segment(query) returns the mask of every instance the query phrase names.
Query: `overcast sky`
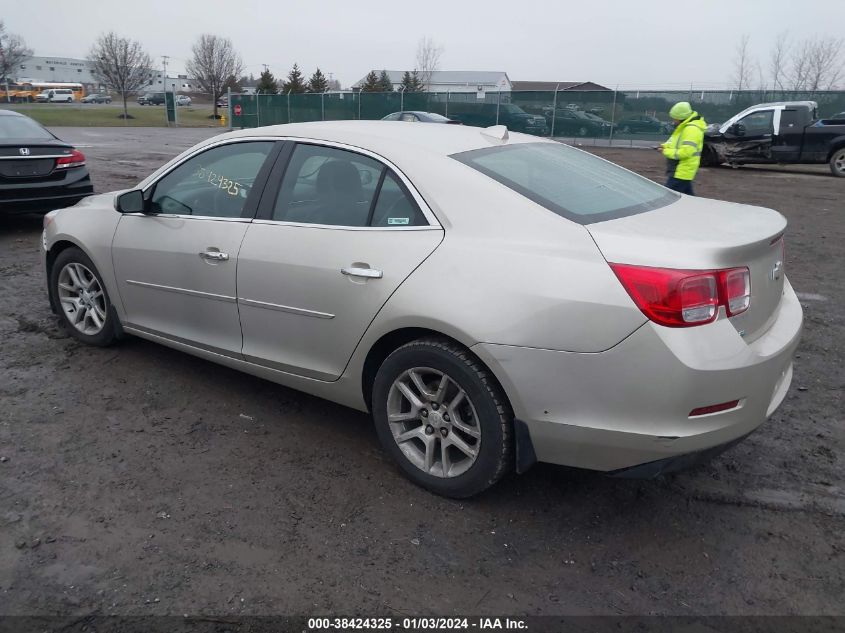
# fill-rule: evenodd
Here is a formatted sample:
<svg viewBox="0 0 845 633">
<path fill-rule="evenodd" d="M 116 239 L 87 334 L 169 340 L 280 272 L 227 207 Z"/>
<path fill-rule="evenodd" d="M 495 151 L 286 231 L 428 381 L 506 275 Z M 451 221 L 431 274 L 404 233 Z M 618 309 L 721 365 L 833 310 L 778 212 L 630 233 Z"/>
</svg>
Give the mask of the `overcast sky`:
<svg viewBox="0 0 845 633">
<path fill-rule="evenodd" d="M 752 52 L 764 65 L 777 32 L 788 30 L 794 39 L 845 34 L 845 0 L 817 0 L 807 4 L 792 0 L 606 0 L 602 2 L 551 0 L 421 0 L 417 2 L 361 0 L 312 0 L 305 2 L 234 0 L 226 2 L 194 0 L 0 0 L 0 14 L 10 32 L 23 36 L 36 55 L 85 57 L 96 35 L 109 29 L 141 41 L 160 66 L 161 55 L 171 56 L 170 69 L 182 72 L 196 37 L 204 32 L 228 36 L 241 54 L 248 73 L 258 75 L 266 63 L 277 76 L 285 75 L 295 61 L 308 76 L 318 66 L 348 87 L 372 68 L 401 70 L 414 68 L 417 40 L 430 35 L 443 49 L 442 70 L 487 70 L 507 72 L 511 80 L 594 81 L 610 86 L 640 87 L 725 86 L 729 80 L 734 49 L 743 32 L 749 34 Z"/>
</svg>

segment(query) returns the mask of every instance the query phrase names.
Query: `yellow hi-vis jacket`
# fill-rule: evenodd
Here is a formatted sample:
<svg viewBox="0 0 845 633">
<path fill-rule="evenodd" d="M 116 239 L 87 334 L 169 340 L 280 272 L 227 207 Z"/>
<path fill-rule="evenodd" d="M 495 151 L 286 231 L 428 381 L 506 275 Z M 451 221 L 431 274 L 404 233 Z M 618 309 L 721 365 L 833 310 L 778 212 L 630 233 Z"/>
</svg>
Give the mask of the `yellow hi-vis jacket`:
<svg viewBox="0 0 845 633">
<path fill-rule="evenodd" d="M 674 173 L 670 170 L 669 175 L 681 180 L 693 181 L 700 164 L 701 154 L 703 150 L 704 134 L 706 123 L 698 113 L 694 112 L 677 126 L 667 142 L 663 144 L 663 155 L 674 165 Z"/>
</svg>

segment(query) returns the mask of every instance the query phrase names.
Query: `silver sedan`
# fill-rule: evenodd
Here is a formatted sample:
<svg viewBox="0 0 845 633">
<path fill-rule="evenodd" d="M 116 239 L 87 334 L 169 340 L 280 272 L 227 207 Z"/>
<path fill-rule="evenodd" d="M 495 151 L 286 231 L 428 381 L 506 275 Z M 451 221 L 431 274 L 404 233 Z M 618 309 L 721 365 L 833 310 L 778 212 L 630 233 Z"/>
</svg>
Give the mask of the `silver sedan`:
<svg viewBox="0 0 845 633">
<path fill-rule="evenodd" d="M 51 305 L 76 339 L 102 347 L 133 334 L 372 414 L 382 445 L 412 480 L 440 494 L 462 498 L 481 492 L 511 470 L 522 472 L 537 460 L 633 476 L 657 476 L 717 452 L 753 431 L 781 404 L 792 379 L 792 358 L 801 332 L 802 310 L 784 273 L 784 217 L 772 210 L 683 196 L 583 151 L 498 127 L 416 126 L 393 122 L 329 122 L 268 127 L 222 134 L 184 152 L 130 190 L 98 195 L 44 217 L 43 256 Z"/>
</svg>

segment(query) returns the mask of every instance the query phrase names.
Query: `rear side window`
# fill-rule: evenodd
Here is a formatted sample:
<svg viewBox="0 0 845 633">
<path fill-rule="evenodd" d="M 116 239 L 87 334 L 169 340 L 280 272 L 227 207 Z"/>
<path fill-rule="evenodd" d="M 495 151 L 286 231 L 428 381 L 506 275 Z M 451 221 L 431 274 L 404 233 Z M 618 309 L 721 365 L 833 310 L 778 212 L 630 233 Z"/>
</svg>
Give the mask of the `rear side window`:
<svg viewBox="0 0 845 633">
<path fill-rule="evenodd" d="M 344 149 L 299 143 L 295 149 L 285 172 L 272 214 L 271 219 L 276 221 L 344 227 L 383 227 L 390 228 L 428 225 L 424 216 L 405 188 L 387 167 L 372 158 Z"/>
<path fill-rule="evenodd" d="M 559 143 L 525 143 L 506 146 L 487 148 L 454 154 L 453 158 L 473 168 L 557 214 L 580 224 L 587 224 L 632 215 L 665 206 L 677 200 L 679 195 L 647 179 L 590 154 Z"/>
</svg>

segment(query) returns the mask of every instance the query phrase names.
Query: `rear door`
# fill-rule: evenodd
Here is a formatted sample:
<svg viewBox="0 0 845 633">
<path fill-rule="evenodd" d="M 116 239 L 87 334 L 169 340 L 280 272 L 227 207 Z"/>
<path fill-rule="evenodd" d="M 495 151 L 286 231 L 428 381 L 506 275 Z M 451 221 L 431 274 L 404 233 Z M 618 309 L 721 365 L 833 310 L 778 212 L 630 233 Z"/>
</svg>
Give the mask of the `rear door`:
<svg viewBox="0 0 845 633">
<path fill-rule="evenodd" d="M 280 158 L 262 197 L 258 217 L 247 230 L 238 261 L 237 282 L 245 359 L 288 372 L 321 380 L 335 380 L 340 376 L 364 332 L 389 297 L 442 240 L 443 231 L 420 197 L 398 173 L 375 156 L 334 146 L 302 143 L 288 145 L 287 155 Z"/>
<path fill-rule="evenodd" d="M 776 162 L 788 163 L 797 162 L 801 157 L 804 134 L 803 115 L 796 107 L 786 107 L 780 113 L 780 118 L 778 128 L 775 132 L 771 149 L 772 159 Z"/>
<path fill-rule="evenodd" d="M 228 355 L 240 356 L 242 341 L 236 296 L 236 272 L 238 252 L 257 205 L 261 183 L 265 179 L 276 145 L 273 141 L 243 141 L 219 145 L 194 155 L 166 174 L 145 191 L 150 211 L 145 214 L 126 214 L 121 218 L 113 240 L 112 256 L 120 296 L 125 312 L 125 326 Z"/>
</svg>

